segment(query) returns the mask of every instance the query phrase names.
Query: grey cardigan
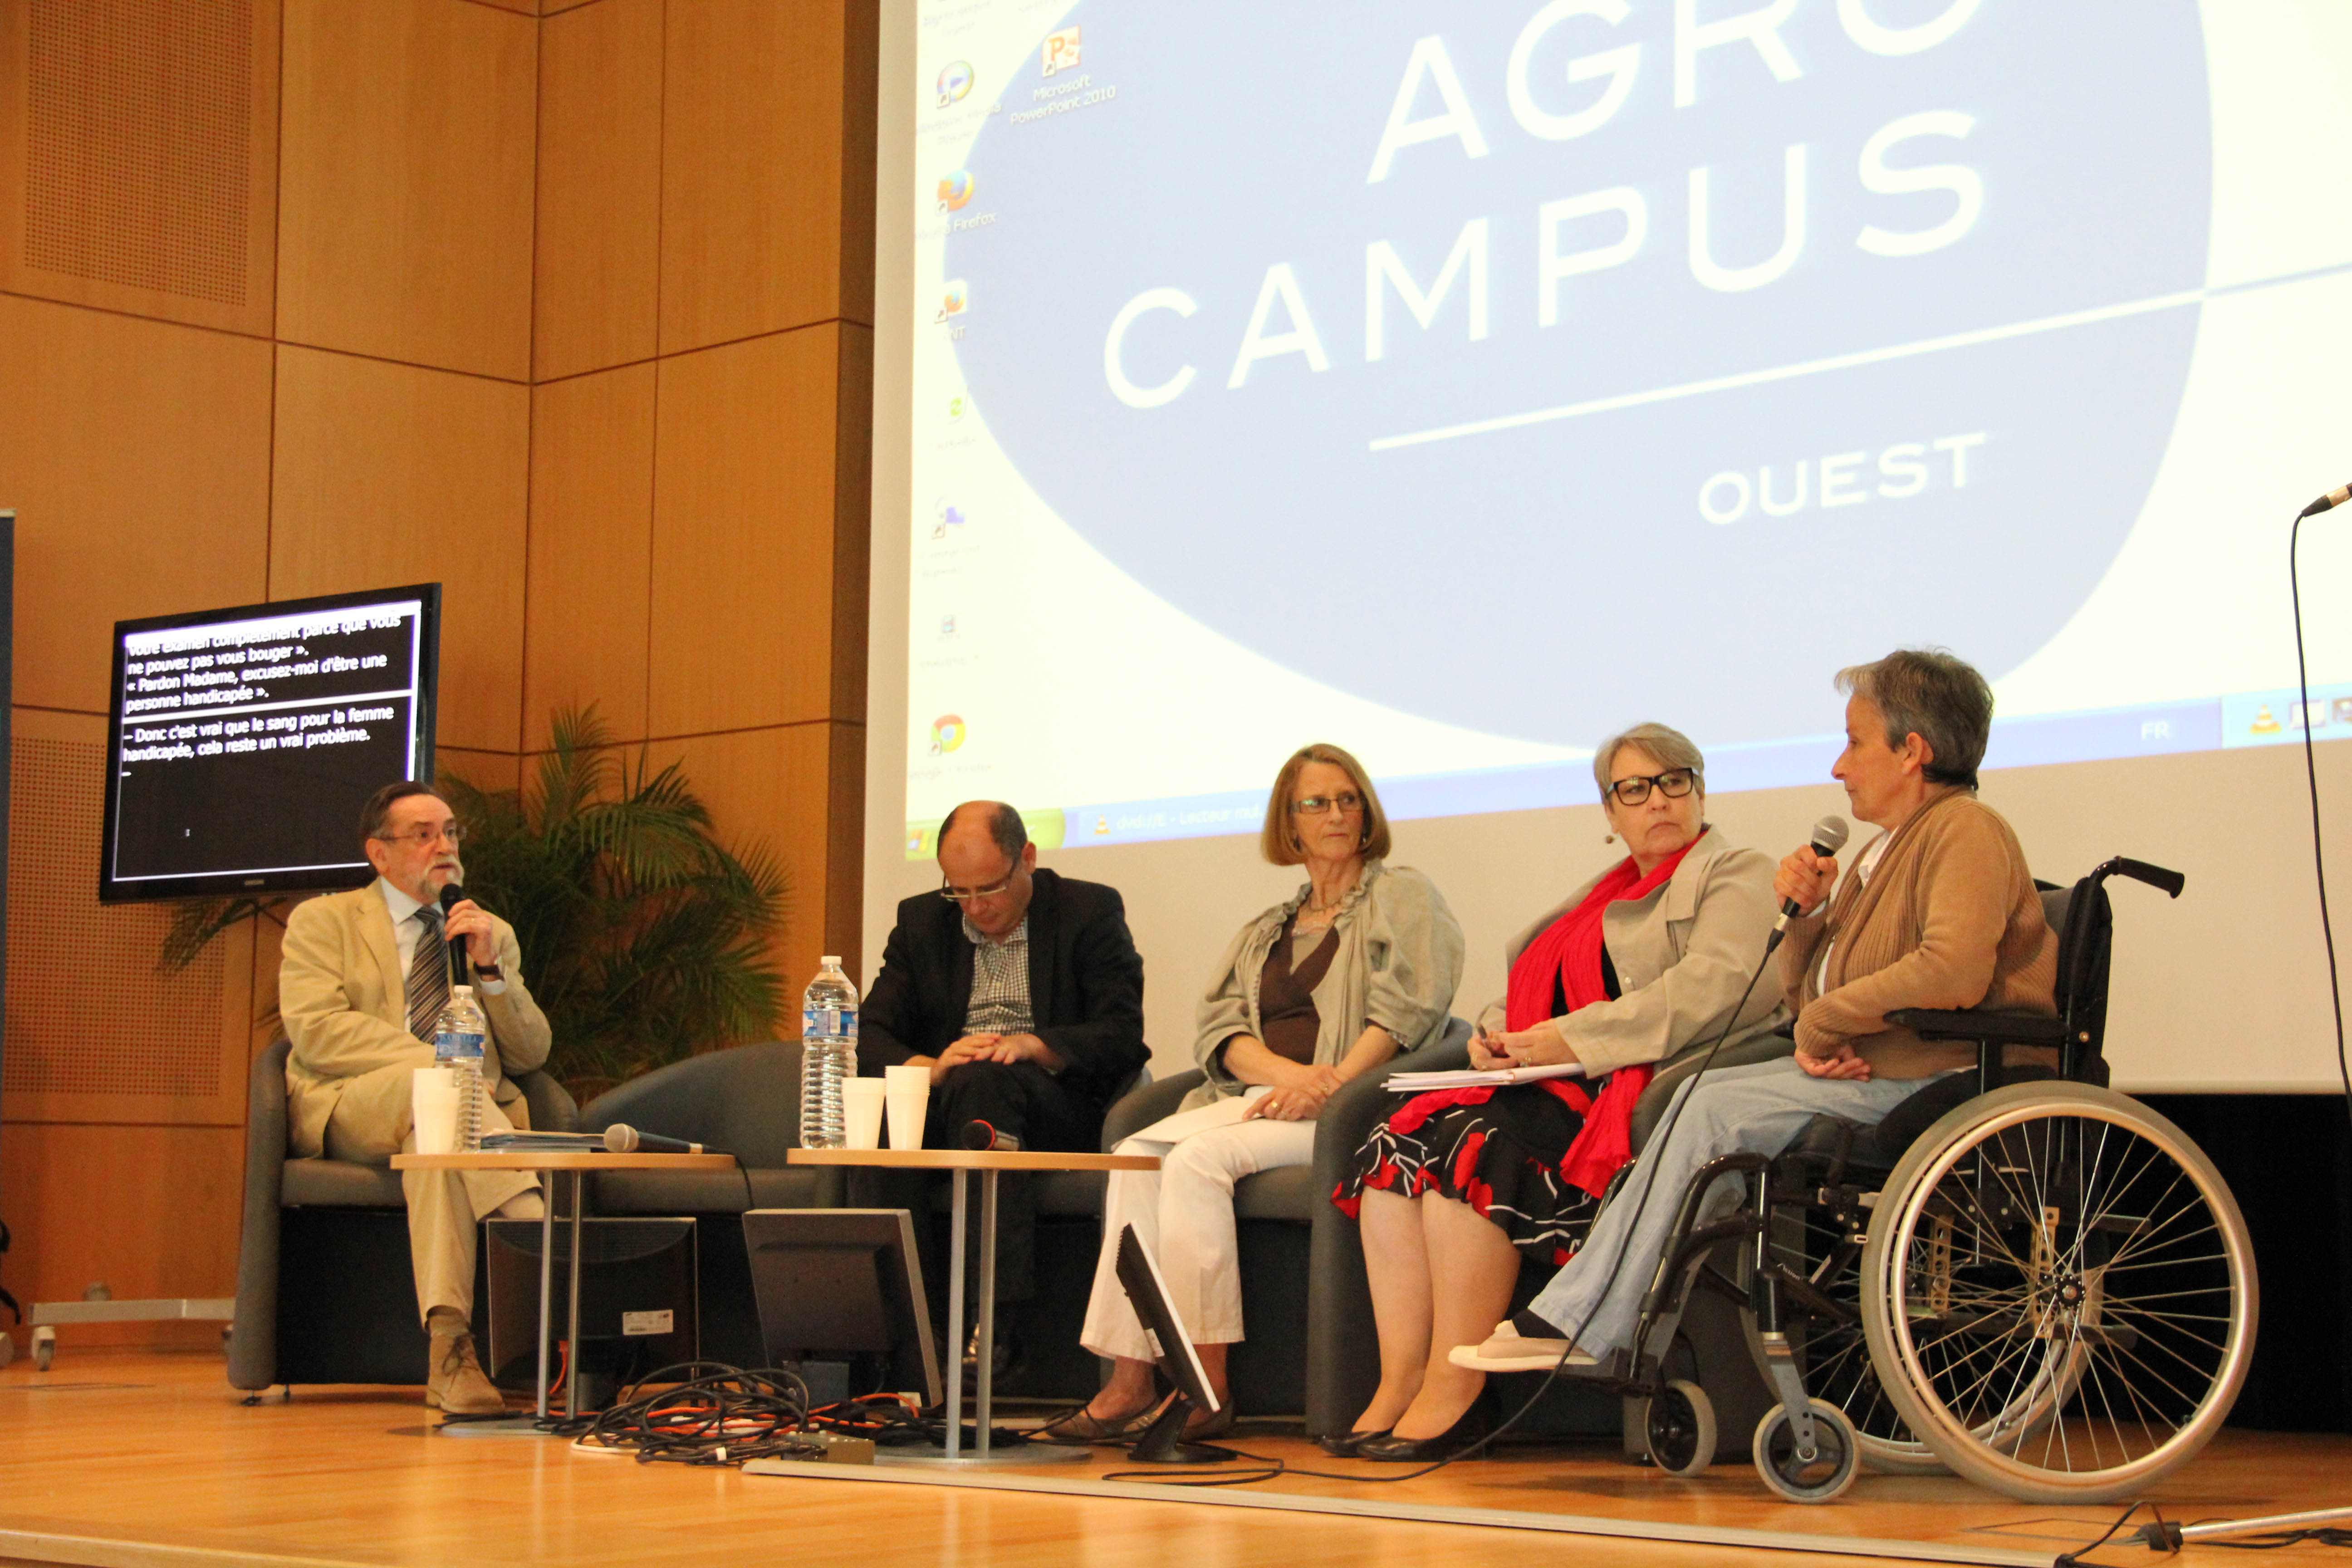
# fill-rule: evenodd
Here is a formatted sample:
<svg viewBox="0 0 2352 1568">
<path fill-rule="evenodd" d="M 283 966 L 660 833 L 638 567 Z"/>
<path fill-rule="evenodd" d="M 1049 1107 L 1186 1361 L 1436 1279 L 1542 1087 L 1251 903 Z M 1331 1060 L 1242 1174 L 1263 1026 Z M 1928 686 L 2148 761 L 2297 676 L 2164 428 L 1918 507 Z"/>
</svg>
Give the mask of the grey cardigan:
<svg viewBox="0 0 2352 1568">
<path fill-rule="evenodd" d="M 1662 887 L 1641 899 L 1613 901 L 1603 913 L 1604 942 L 1622 994 L 1550 1021 L 1594 1077 L 1626 1065 L 1664 1060 L 1689 1047 L 1712 1044 L 1762 958 L 1776 915 L 1772 860 L 1757 850 L 1731 847 L 1710 827 Z M 1732 1026 L 1726 1048 L 1768 1034 L 1786 1018 L 1777 986 L 1759 980 Z M 1537 937 L 1590 894 L 1605 872 L 1599 873 L 1512 940 L 1506 950 L 1512 963 Z M 1506 1006 L 1500 998 L 1486 1008 L 1480 1020 L 1489 1033 L 1501 1029 Z"/>
<path fill-rule="evenodd" d="M 1343 898 L 1332 925 L 1340 945 L 1312 994 L 1320 1017 L 1314 1062 L 1329 1066 L 1342 1058 L 1370 1024 L 1393 1035 L 1407 1051 L 1441 1038 L 1463 970 L 1465 942 L 1458 923 L 1429 878 L 1410 868 L 1388 868 L 1377 858 L 1366 862 L 1359 884 Z M 1185 1101 L 1188 1110 L 1244 1089 L 1223 1063 L 1223 1046 L 1236 1034 L 1263 1038 L 1258 994 L 1263 967 L 1286 920 L 1307 900 L 1311 889 L 1303 885 L 1292 898 L 1244 923 L 1221 962 L 1216 977 L 1199 1005 L 1195 1055 L 1207 1081 Z"/>
</svg>

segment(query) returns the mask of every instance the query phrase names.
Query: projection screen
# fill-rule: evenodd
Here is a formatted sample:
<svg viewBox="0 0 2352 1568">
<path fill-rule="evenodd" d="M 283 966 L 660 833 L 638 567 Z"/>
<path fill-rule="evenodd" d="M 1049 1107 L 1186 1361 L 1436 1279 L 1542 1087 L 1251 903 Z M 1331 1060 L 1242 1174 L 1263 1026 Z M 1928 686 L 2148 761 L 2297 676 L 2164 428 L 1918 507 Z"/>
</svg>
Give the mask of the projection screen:
<svg viewBox="0 0 2352 1568">
<path fill-rule="evenodd" d="M 1777 855 L 1844 797 L 1826 778 L 1843 714 L 1832 673 L 1901 645 L 1949 647 L 1994 679 L 2000 710 L 1983 787 L 2053 880 L 2123 852 L 2189 872 L 2180 902 L 2119 892 L 2115 1063 L 2126 1085 L 2322 1089 L 2336 1081 L 2300 768 L 2307 724 L 2335 805 L 2352 794 L 2334 738 L 2352 735 L 2351 521 L 2314 521 L 2303 548 L 2312 703 L 2297 701 L 2285 573 L 2288 519 L 2351 470 L 2352 153 L 2335 93 L 2352 61 L 2352 15 L 2284 0 L 1590 0 L 1263 5 L 922 0 L 889 10 L 883 63 L 866 947 L 869 979 L 897 898 L 930 885 L 936 823 L 963 798 L 1012 800 L 1052 865 L 1121 887 L 1147 958 L 1150 1029 L 1160 1071 L 1190 1066 L 1192 1005 L 1233 929 L 1297 882 L 1254 855 L 1267 782 L 1293 747 L 1328 739 L 1362 757 L 1400 823 L 1396 858 L 1435 877 L 1471 938 L 1462 1013 L 1500 989 L 1503 940 L 1605 862 L 1591 748 L 1631 721 L 1662 719 L 1705 748 L 1711 822 Z"/>
</svg>

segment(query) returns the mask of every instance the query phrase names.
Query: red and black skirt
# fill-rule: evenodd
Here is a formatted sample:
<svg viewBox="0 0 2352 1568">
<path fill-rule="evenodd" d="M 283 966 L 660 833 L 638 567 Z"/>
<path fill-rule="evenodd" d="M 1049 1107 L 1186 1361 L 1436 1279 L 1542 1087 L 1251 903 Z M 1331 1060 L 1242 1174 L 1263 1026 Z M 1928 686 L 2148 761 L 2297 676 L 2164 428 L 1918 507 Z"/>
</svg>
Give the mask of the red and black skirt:
<svg viewBox="0 0 2352 1568">
<path fill-rule="evenodd" d="M 1406 1133 L 1394 1130 L 1412 1101 L 1375 1129 L 1360 1150 L 1351 1172 L 1333 1194 L 1332 1202 L 1353 1218 L 1367 1189 L 1380 1189 L 1412 1198 L 1432 1191 L 1465 1205 L 1504 1231 L 1528 1266 L 1553 1268 L 1567 1262 L 1580 1247 L 1600 1209 L 1599 1200 L 1563 1178 L 1560 1164 L 1584 1123 L 1583 1115 L 1539 1085 L 1500 1088 L 1485 1103 L 1444 1105 Z"/>
</svg>

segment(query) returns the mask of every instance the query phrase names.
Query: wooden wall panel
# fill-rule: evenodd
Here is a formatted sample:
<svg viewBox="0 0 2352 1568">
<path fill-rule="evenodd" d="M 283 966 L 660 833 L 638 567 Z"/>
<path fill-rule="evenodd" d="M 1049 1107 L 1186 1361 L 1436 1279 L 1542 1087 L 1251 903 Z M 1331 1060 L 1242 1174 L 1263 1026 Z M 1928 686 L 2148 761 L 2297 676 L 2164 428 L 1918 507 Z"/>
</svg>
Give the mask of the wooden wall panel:
<svg viewBox="0 0 2352 1568">
<path fill-rule="evenodd" d="M 791 882 L 790 906 L 782 940 L 774 946 L 788 997 L 796 996 L 825 953 L 839 953 L 854 972 L 859 958 L 860 921 L 854 904 L 844 918 L 828 910 L 828 889 L 842 873 L 830 831 L 829 806 L 835 783 L 832 732 L 845 726 L 815 723 L 705 736 L 652 749 L 656 764 L 677 757 L 688 780 L 711 809 L 716 828 L 727 843 L 765 842 L 781 858 Z"/>
<path fill-rule="evenodd" d="M 103 712 L 107 703 L 111 624 L 118 619 L 234 605 L 265 598 L 268 516 L 270 347 L 265 342 L 46 302 L 0 296 L 0 388 L 16 389 L 0 413 L 0 502 L 17 509 L 14 700 L 24 704 Z"/>
<path fill-rule="evenodd" d="M 541 45 L 533 374 L 540 381 L 650 359 L 656 348 L 664 0 L 603 0 L 543 24 Z"/>
<path fill-rule="evenodd" d="M 282 340 L 522 381 L 529 378 L 537 21 L 466 0 L 286 0 L 278 333 Z"/>
<path fill-rule="evenodd" d="M 6 1283 L 21 1302 L 79 1300 L 87 1285 L 103 1280 L 117 1299 L 234 1296 L 245 1137 L 244 1128 L 23 1123 L 12 1119 L 0 1140 L 0 1192 L 5 1192 L 15 1244 L 7 1261 Z M 60 1330 L 60 1354 L 70 1358 L 76 1347 L 103 1344 L 219 1344 L 218 1323 L 72 1325 Z"/>
<path fill-rule="evenodd" d="M 121 1121 L 238 1126 L 245 1121 L 252 935 L 247 929 L 225 935 L 184 971 L 165 975 L 156 966 L 173 907 L 161 904 L 100 905 L 93 875 L 100 858 L 107 724 L 97 715 L 17 709 L 8 762 L 11 770 L 7 1015 L 0 1100 L 10 1121 Z"/>
<path fill-rule="evenodd" d="M 520 676 L 523 635 L 530 393 L 525 386 L 289 346 L 279 347 L 269 596 L 283 599 L 426 581 L 445 584 L 437 742 L 448 747 L 511 752 L 520 749 Z"/>
<path fill-rule="evenodd" d="M 836 430 L 840 328 L 829 324 L 661 361 L 656 460 L 649 724 L 656 735 L 678 735 L 863 714 L 832 714 L 835 614 Z"/>
<path fill-rule="evenodd" d="M 697 0 L 668 6 L 663 153 L 661 348 L 670 354 L 842 315 L 845 52 L 850 12 L 870 8 L 870 0 Z M 870 206 L 871 177 L 857 204 Z"/>
<path fill-rule="evenodd" d="M 523 717 L 526 749 L 545 747 L 549 715 L 558 705 L 596 705 L 616 740 L 647 735 L 647 638 L 653 514 L 656 366 L 646 363 L 539 386 L 533 399 L 531 523 L 529 552 L 529 636 L 524 666 Z"/>
<path fill-rule="evenodd" d="M 276 237 L 278 36 L 278 0 L 129 0 L 100 6 L 62 0 L 0 0 L 0 289 L 266 336 L 272 327 Z"/>
</svg>

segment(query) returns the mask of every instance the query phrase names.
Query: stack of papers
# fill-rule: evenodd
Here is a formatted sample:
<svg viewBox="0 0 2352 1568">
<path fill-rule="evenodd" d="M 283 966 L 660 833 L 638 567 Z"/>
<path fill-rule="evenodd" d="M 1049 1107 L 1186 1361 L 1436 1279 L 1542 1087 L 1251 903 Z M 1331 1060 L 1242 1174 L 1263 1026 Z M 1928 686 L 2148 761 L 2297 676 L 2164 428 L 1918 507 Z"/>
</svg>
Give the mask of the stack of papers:
<svg viewBox="0 0 2352 1568">
<path fill-rule="evenodd" d="M 1501 1086 L 1554 1079 L 1584 1076 L 1585 1069 L 1580 1062 L 1477 1070 L 1469 1068 L 1394 1074 L 1385 1081 L 1388 1089 L 1404 1093 L 1419 1093 L 1463 1088 Z"/>
<path fill-rule="evenodd" d="M 483 1152 L 551 1151 L 603 1152 L 605 1146 L 604 1134 L 516 1130 L 501 1130 L 484 1133 L 480 1141 Z"/>
</svg>

